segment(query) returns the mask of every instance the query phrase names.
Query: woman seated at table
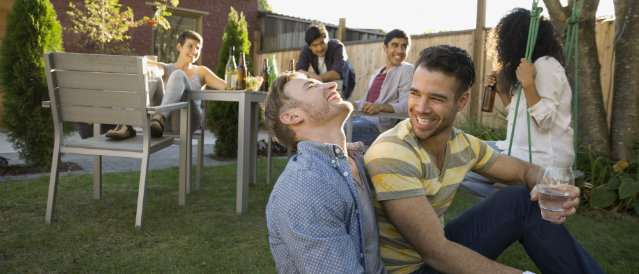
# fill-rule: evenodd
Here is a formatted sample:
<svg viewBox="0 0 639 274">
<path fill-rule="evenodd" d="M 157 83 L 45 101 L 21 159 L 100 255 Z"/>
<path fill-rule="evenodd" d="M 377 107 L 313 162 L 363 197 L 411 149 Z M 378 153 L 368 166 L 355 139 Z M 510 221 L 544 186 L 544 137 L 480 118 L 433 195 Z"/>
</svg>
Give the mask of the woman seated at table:
<svg viewBox="0 0 639 274">
<path fill-rule="evenodd" d="M 197 90 L 203 89 L 205 84 L 206 85 L 217 90 L 225 90 L 225 85 L 224 80 L 220 79 L 208 68 L 204 66 L 193 65 L 200 56 L 202 45 L 202 39 L 201 35 L 194 31 L 186 30 L 178 37 L 177 44 L 177 49 L 179 53 L 178 60 L 173 64 L 158 63 L 158 66 L 164 70 L 163 83 L 157 83 L 154 94 L 149 96 L 152 106 L 161 101 L 161 105 L 174 103 L 185 101 L 185 95 L 184 91 L 188 89 Z M 171 123 L 170 131 L 176 132 L 179 131 L 179 111 L 171 112 L 160 112 L 155 115 L 151 121 L 151 137 L 161 137 L 165 129 L 165 122 L 170 119 Z M 123 139 L 134 137 L 136 133 L 132 126 L 124 125 L 118 125 L 115 129 L 107 132 L 105 136 L 114 139 Z M 191 110 L 191 129 L 194 131 L 200 127 L 202 112 L 200 105 L 201 100 L 193 100 Z M 161 88 L 164 83 L 165 89 Z"/>
</svg>

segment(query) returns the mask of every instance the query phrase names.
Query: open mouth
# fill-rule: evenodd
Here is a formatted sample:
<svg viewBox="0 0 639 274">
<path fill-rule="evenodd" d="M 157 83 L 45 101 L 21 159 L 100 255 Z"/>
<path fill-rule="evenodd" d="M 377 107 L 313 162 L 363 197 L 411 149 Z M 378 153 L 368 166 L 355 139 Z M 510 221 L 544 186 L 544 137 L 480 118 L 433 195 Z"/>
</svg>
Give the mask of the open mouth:
<svg viewBox="0 0 639 274">
<path fill-rule="evenodd" d="M 404 56 L 397 55 L 393 55 L 393 58 L 398 61 L 402 61 L 404 57 Z"/>
<path fill-rule="evenodd" d="M 426 128 L 434 124 L 435 122 L 435 120 L 433 119 L 421 118 L 416 115 L 413 115 L 415 123 L 415 125 L 421 128 Z"/>
<path fill-rule="evenodd" d="M 327 98 L 327 102 L 328 100 L 329 102 L 335 100 L 341 100 L 341 98 L 338 92 L 334 91 L 332 91 Z"/>
</svg>

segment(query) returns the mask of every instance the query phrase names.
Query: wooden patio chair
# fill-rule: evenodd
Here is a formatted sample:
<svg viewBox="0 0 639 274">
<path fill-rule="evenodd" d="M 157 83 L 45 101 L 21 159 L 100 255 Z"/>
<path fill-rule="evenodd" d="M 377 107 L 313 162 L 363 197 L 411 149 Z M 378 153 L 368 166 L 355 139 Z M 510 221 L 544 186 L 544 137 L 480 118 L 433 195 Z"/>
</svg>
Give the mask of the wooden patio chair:
<svg viewBox="0 0 639 274">
<path fill-rule="evenodd" d="M 54 218 L 55 204 L 58 182 L 61 153 L 70 153 L 94 155 L 94 199 L 101 199 L 101 156 L 108 156 L 138 158 L 142 159 L 135 226 L 142 228 L 146 185 L 150 155 L 173 144 L 174 138 L 166 136 L 159 138 L 150 138 L 150 119 L 157 111 L 182 109 L 181 115 L 186 115 L 188 103 L 183 102 L 154 107 L 147 107 L 146 95 L 148 91 L 146 61 L 145 57 L 66 53 L 44 53 L 44 59 L 55 132 L 55 140 L 46 215 L 45 221 L 50 224 Z M 95 137 L 73 142 L 65 142 L 62 133 L 62 122 L 85 122 L 94 124 Z M 142 135 L 123 140 L 113 140 L 99 134 L 99 128 L 101 123 L 130 125 L 142 127 Z M 180 163 L 179 204 L 185 206 L 185 187 L 184 172 L 186 168 L 185 163 Z M 186 142 L 180 142 L 180 153 L 185 154 Z"/>
</svg>

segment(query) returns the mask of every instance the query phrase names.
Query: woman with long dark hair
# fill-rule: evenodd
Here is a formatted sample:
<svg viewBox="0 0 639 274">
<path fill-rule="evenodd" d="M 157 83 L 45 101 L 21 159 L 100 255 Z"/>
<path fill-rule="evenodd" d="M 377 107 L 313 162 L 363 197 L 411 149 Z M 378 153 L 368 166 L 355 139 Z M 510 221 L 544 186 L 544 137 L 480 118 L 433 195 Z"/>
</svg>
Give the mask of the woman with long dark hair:
<svg viewBox="0 0 639 274">
<path fill-rule="evenodd" d="M 574 158 L 573 139 L 574 134 L 571 124 L 571 112 L 572 92 L 565 71 L 564 47 L 561 36 L 548 19 L 542 16 L 540 20 L 538 33 L 530 64 L 525 58 L 530 21 L 530 11 L 522 8 L 515 8 L 503 17 L 495 28 L 491 31 L 488 49 L 489 56 L 494 60 L 494 71 L 487 75 L 484 86 L 492 86 L 503 102 L 508 115 L 507 140 L 487 143 L 502 153 L 508 153 L 512 137 L 511 155 L 525 161 L 529 161 L 529 153 L 532 155 L 532 162 L 537 165 L 572 166 Z M 491 181 L 478 174 L 469 174 L 461 186 L 481 199 L 493 194 Z M 531 149 L 529 152 L 527 112 L 530 116 Z M 518 88 L 521 84 L 522 92 L 517 112 L 515 114 Z M 512 136 L 514 116 L 517 116 L 515 132 Z"/>
</svg>

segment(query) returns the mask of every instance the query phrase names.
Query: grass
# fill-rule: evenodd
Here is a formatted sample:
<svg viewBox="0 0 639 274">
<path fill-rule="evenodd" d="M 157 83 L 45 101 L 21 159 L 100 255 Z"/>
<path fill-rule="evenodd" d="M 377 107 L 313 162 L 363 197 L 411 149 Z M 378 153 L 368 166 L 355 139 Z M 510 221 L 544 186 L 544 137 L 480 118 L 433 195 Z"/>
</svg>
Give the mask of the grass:
<svg viewBox="0 0 639 274">
<path fill-rule="evenodd" d="M 55 221 L 51 224 L 44 223 L 49 177 L 28 180 L 0 182 L 0 273 L 208 273 L 275 273 L 275 266 L 270 252 L 264 210 L 273 185 L 264 185 L 265 161 L 261 159 L 258 163 L 258 184 L 249 186 L 249 211 L 243 214 L 235 214 L 235 164 L 206 167 L 201 190 L 187 197 L 187 206 L 183 208 L 177 205 L 177 168 L 150 171 L 147 188 L 144 229 L 136 230 L 134 225 L 139 172 L 103 174 L 103 198 L 97 201 L 92 198 L 92 175 L 69 175 L 60 177 Z M 570 230 L 607 273 L 634 273 L 639 269 L 639 236 L 639 221 L 618 221 L 583 212 L 566 223 Z M 519 244 L 514 244 L 497 261 L 518 268 L 539 272 Z M 477 200 L 461 190 L 445 216 L 449 220 L 474 204 Z M 271 179 L 274 183 L 286 164 L 286 159 L 276 159 Z"/>
</svg>

